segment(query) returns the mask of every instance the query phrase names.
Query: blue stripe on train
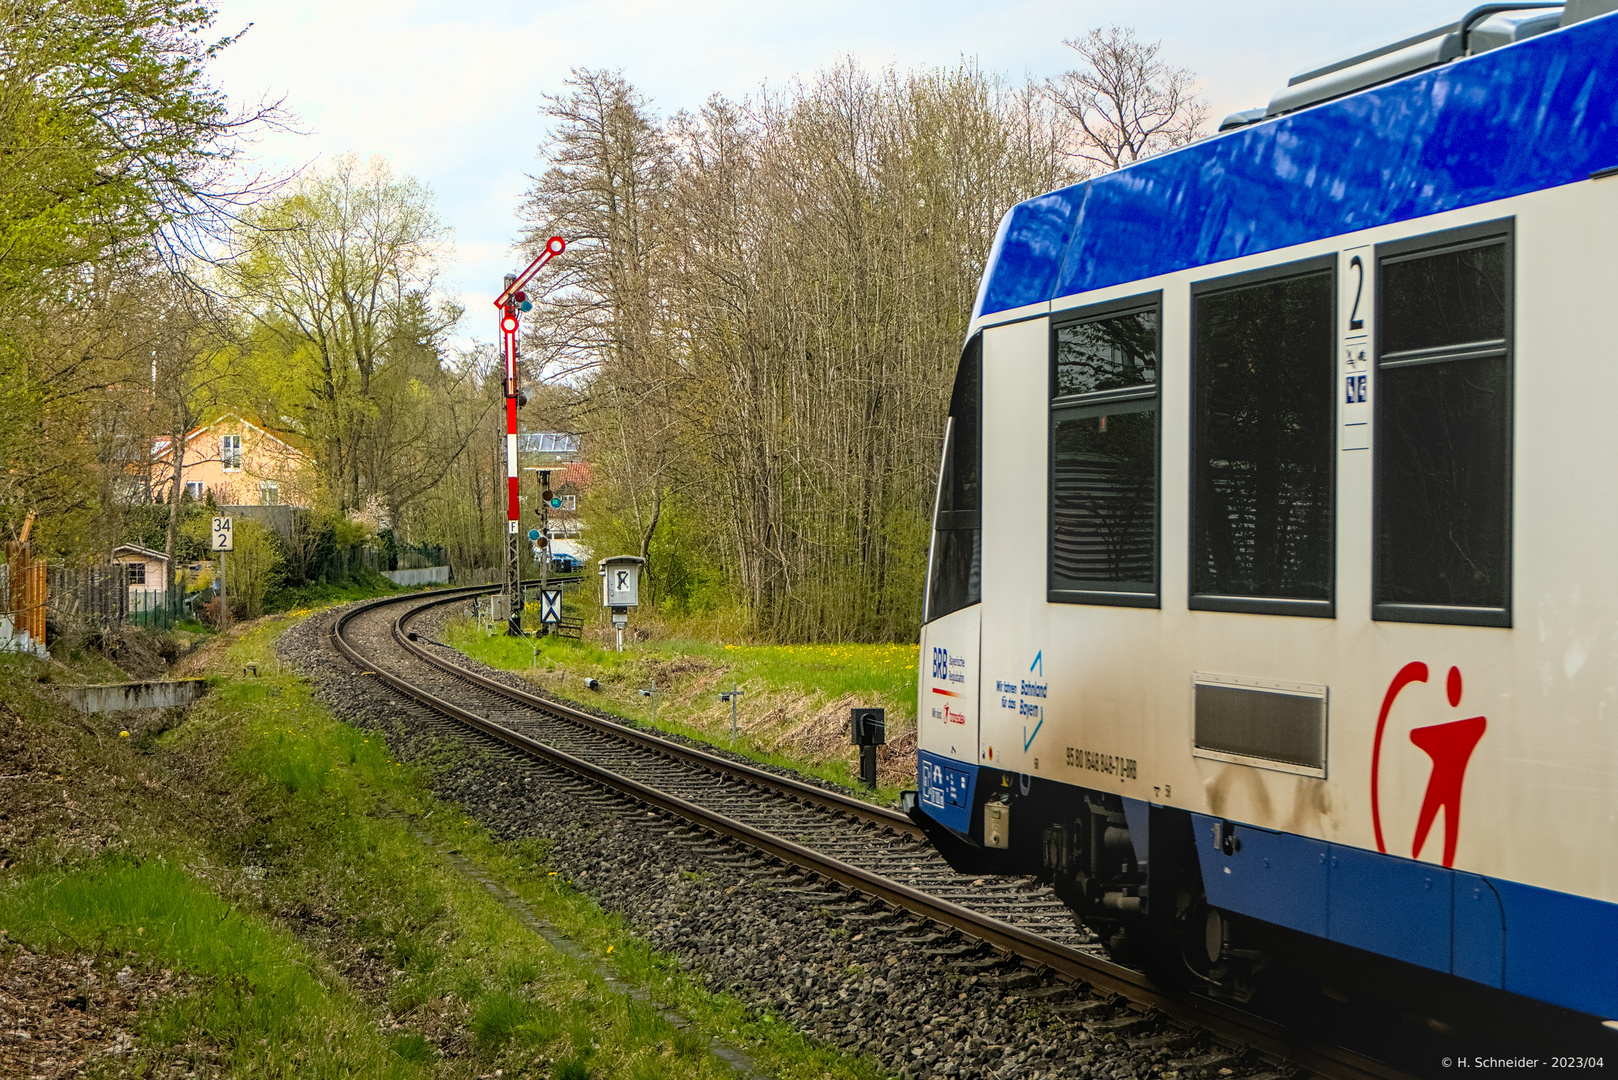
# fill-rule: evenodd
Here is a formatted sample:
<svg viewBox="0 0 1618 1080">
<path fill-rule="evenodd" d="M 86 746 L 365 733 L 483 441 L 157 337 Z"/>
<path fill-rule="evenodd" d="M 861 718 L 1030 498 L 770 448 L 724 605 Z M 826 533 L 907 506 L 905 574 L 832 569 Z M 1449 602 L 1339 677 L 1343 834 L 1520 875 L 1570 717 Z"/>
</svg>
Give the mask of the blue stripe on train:
<svg viewBox="0 0 1618 1080">
<path fill-rule="evenodd" d="M 1618 20 L 1615 13 L 1212 139 L 1020 204 L 1008 213 L 993 246 L 974 314 L 989 314 L 1037 302 L 1572 183 L 1618 163 Z"/>
<path fill-rule="evenodd" d="M 1204 886 L 1210 905 L 1365 950 L 1452 974 L 1538 1000 L 1603 1017 L 1618 1017 L 1618 905 L 1361 849 L 1243 825 L 1234 826 L 1240 847 L 1227 856 L 1216 839 L 1220 818 L 1192 814 Z"/>
</svg>

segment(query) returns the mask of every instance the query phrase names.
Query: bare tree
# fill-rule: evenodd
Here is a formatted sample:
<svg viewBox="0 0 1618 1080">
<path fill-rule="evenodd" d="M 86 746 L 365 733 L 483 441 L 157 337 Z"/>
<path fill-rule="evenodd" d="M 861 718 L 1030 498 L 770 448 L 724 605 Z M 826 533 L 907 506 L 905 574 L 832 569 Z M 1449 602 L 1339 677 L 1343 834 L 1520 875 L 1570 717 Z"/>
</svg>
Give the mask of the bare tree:
<svg viewBox="0 0 1618 1080">
<path fill-rule="evenodd" d="M 568 250 L 535 306 L 528 356 L 542 360 L 594 470 L 583 512 L 592 544 L 647 556 L 653 600 L 674 610 L 734 602 L 755 632 L 780 640 L 894 640 L 912 637 L 921 611 L 932 493 L 950 387 L 981 274 L 1001 215 L 1017 201 L 1080 178 L 1060 150 L 1068 124 L 1038 87 L 1009 83 L 968 63 L 941 69 L 868 71 L 851 58 L 815 76 L 737 103 L 715 96 L 700 111 L 663 120 L 619 73 L 579 70 L 543 110 L 555 124 L 524 209 L 529 252 L 555 232 L 568 238 Z"/>
<path fill-rule="evenodd" d="M 1083 37 L 1063 41 L 1081 57 L 1084 65 L 1046 83 L 1046 92 L 1053 104 L 1074 123 L 1083 135 L 1068 152 L 1087 164 L 1107 171 L 1199 139 L 1208 116 L 1208 104 L 1196 93 L 1194 73 L 1160 60 L 1161 42 L 1140 42 L 1131 28 L 1116 26 L 1093 29 Z"/>
<path fill-rule="evenodd" d="M 576 378 L 591 388 L 572 420 L 621 490 L 637 551 L 648 558 L 673 481 L 677 387 L 682 375 L 671 353 L 665 297 L 672 235 L 667 210 L 672 165 L 668 143 L 644 96 L 617 72 L 580 68 L 571 73 L 565 93 L 547 97 L 543 112 L 555 125 L 545 150 L 548 168 L 534 179 L 521 213 L 531 223 L 520 243 L 534 254 L 552 234 L 568 237 L 568 254 L 549 278 L 528 334 L 536 370 L 548 370 L 552 378 Z"/>
<path fill-rule="evenodd" d="M 167 439 L 169 512 L 164 548 L 171 570 L 179 564 L 176 557 L 182 513 L 188 434 L 218 402 L 222 383 L 229 377 L 229 367 L 221 352 L 221 341 L 207 332 L 214 323 L 198 305 L 203 298 L 176 279 L 168 279 L 154 288 L 153 305 L 160 318 L 161 331 L 151 341 L 151 398 L 155 433 Z"/>
</svg>

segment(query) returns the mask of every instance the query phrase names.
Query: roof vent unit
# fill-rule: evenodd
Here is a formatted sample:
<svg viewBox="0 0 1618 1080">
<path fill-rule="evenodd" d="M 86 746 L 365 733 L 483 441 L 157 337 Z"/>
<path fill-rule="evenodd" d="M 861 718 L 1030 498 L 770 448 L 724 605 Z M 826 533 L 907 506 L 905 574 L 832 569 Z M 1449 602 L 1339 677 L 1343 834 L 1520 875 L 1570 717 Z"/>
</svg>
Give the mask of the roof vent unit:
<svg viewBox="0 0 1618 1080">
<path fill-rule="evenodd" d="M 1556 29 L 1562 24 L 1563 14 L 1561 7 L 1547 10 L 1529 11 L 1518 10 L 1493 14 L 1472 25 L 1466 36 L 1467 54 L 1475 55 Z"/>
<path fill-rule="evenodd" d="M 1618 9 L 1618 0 L 1567 0 L 1565 12 L 1561 22 L 1561 26 L 1568 26 Z"/>
<path fill-rule="evenodd" d="M 1225 117 L 1218 127 L 1218 131 L 1223 132 L 1246 126 L 1264 119 L 1268 112 L 1264 107 L 1258 107 L 1232 113 Z"/>
<path fill-rule="evenodd" d="M 1456 59 L 1462 55 L 1462 36 L 1454 26 L 1447 26 L 1343 61 L 1302 73 L 1289 80 L 1288 85 L 1271 99 L 1266 114 L 1273 116 L 1337 97 Z"/>
<path fill-rule="evenodd" d="M 1562 23 L 1563 3 L 1490 4 L 1475 9 L 1455 23 L 1409 37 L 1374 50 L 1295 75 L 1270 101 L 1265 116 L 1282 114 L 1437 66 L 1468 55 L 1505 45 L 1554 29 Z M 1584 0 L 1588 3 L 1603 4 L 1613 0 Z"/>
</svg>

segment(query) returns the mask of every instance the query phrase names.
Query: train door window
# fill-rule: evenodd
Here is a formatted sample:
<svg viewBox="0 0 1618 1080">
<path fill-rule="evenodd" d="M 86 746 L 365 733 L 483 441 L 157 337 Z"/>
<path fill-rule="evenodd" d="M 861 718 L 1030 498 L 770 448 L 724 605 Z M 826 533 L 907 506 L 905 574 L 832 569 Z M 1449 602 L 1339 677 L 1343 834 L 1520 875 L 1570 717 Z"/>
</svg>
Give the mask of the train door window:
<svg viewBox="0 0 1618 1080">
<path fill-rule="evenodd" d="M 1048 597 L 1049 601 L 1155 607 L 1159 604 L 1159 385 L 1161 293 L 1099 308 L 1087 308 L 1052 322 Z"/>
<path fill-rule="evenodd" d="M 1512 222 L 1502 221 L 1378 246 L 1378 350 L 1375 383 L 1373 617 L 1384 620 L 1509 626 L 1512 456 Z"/>
<path fill-rule="evenodd" d="M 928 622 L 981 601 L 981 411 L 982 351 L 980 334 L 973 337 L 963 351 L 951 397 L 935 506 L 933 539 L 929 563 L 924 620 Z"/>
<path fill-rule="evenodd" d="M 1190 608 L 1330 617 L 1334 614 L 1335 257 L 1326 257 L 1198 284 L 1193 287 Z"/>
</svg>

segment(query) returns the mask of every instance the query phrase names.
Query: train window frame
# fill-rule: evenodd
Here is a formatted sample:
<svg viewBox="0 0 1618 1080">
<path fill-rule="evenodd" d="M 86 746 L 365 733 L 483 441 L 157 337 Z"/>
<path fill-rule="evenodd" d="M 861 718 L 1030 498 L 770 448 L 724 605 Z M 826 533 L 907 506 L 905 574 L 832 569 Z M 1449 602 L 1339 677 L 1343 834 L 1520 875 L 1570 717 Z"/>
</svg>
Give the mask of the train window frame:
<svg viewBox="0 0 1618 1080">
<path fill-rule="evenodd" d="M 983 358 L 983 332 L 980 328 L 964 342 L 951 386 L 949 409 L 940 451 L 940 464 L 932 510 L 923 601 L 923 626 L 982 602 L 982 540 L 984 363 Z M 977 466 L 976 490 L 977 508 L 944 510 L 946 484 L 954 488 L 954 455 L 956 435 L 955 400 L 966 364 L 974 364 L 976 380 L 975 422 Z M 941 553 L 942 533 L 971 533 L 969 565 L 962 601 L 939 611 L 942 602 L 948 604 L 958 597 L 935 595 Z M 945 514 L 950 518 L 948 527 L 941 527 Z"/>
<path fill-rule="evenodd" d="M 1513 626 L 1514 565 L 1515 391 L 1515 217 L 1507 217 L 1376 244 L 1373 255 L 1375 317 L 1372 381 L 1371 617 L 1375 621 L 1508 628 Z M 1505 265 L 1503 338 L 1464 342 L 1397 353 L 1388 370 L 1464 360 L 1500 357 L 1503 361 L 1505 386 L 1504 469 L 1502 500 L 1505 532 L 1502 554 L 1503 606 L 1494 607 L 1379 601 L 1383 583 L 1381 527 L 1385 418 L 1388 395 L 1382 392 L 1385 263 L 1410 261 L 1423 256 L 1502 245 Z"/>
<path fill-rule="evenodd" d="M 1187 450 L 1188 454 L 1186 555 L 1187 559 L 1187 607 L 1191 610 L 1335 619 L 1336 615 L 1338 536 L 1341 523 L 1337 505 L 1339 486 L 1337 441 L 1339 420 L 1336 389 L 1339 293 L 1339 253 L 1333 252 L 1192 282 L 1189 297 Z M 1330 349 L 1325 361 L 1330 375 L 1323 407 L 1329 410 L 1330 455 L 1328 459 L 1326 504 L 1329 522 L 1323 533 L 1326 546 L 1326 598 L 1253 597 L 1196 591 L 1198 544 L 1198 422 L 1201 367 L 1199 363 L 1197 305 L 1201 298 L 1276 281 L 1322 273 L 1328 275 Z"/>
<path fill-rule="evenodd" d="M 1069 309 L 1051 315 L 1049 333 L 1046 470 L 1047 485 L 1046 562 L 1047 602 L 1058 603 L 1160 609 L 1161 589 L 1163 498 L 1163 394 L 1164 370 L 1163 291 L 1154 291 Z M 1055 587 L 1056 426 L 1058 414 L 1098 415 L 1108 406 L 1124 406 L 1116 411 L 1140 411 L 1138 403 L 1152 401 L 1154 453 L 1153 474 L 1152 568 L 1149 588 L 1112 587 L 1062 588 Z M 1058 396 L 1058 336 L 1061 330 L 1072 325 L 1146 312 L 1151 311 L 1155 320 L 1156 377 L 1148 390 L 1142 385 Z"/>
</svg>

